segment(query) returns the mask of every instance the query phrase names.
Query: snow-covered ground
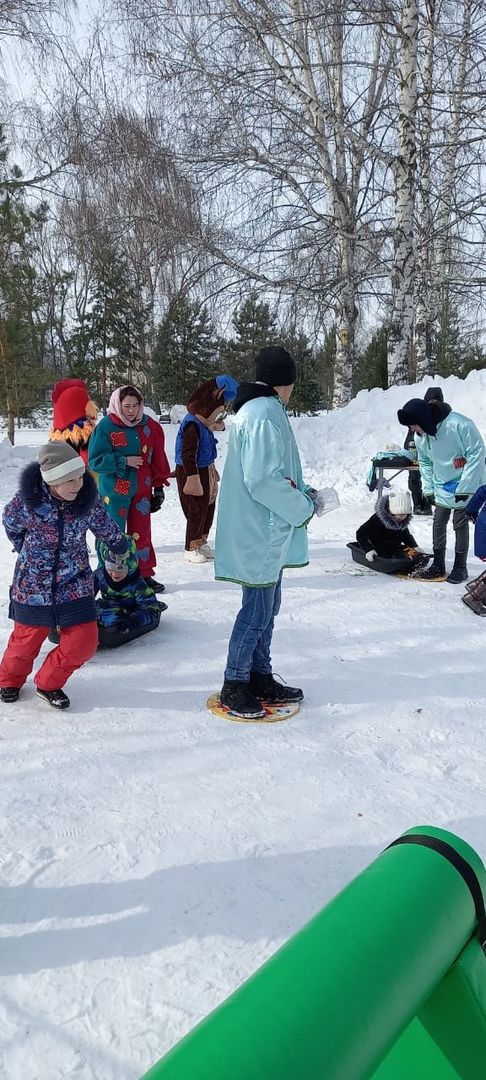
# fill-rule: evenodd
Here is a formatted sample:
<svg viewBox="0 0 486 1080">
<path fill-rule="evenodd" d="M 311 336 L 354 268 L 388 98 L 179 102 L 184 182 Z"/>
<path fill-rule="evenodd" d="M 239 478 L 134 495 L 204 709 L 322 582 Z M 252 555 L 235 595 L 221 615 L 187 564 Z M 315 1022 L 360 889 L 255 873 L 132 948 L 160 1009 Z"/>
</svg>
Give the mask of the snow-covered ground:
<svg viewBox="0 0 486 1080">
<path fill-rule="evenodd" d="M 253 971 L 395 836 L 411 825 L 433 823 L 458 831 L 486 857 L 486 697 L 483 623 L 460 602 L 462 587 L 391 580 L 354 566 L 345 545 L 374 504 L 363 482 L 372 452 L 404 440 L 395 411 L 416 389 L 363 392 L 345 411 L 294 421 L 307 478 L 318 486 L 333 483 L 342 495 L 342 509 L 310 524 L 310 566 L 286 575 L 283 605 L 274 637 L 274 669 L 306 691 L 306 702 L 297 718 L 275 726 L 233 724 L 206 713 L 205 697 L 220 686 L 228 637 L 239 602 L 239 588 L 213 581 L 212 566 L 188 566 L 182 560 L 183 521 L 173 485 L 153 522 L 160 574 L 167 585 L 167 604 L 159 631 L 114 653 L 99 655 L 69 682 L 72 710 L 59 716 L 36 698 L 30 683 L 16 706 L 0 707 L 0 872 L 0 1075 L 3 1080 L 137 1080 L 148 1066 Z M 447 401 L 475 419 L 486 434 L 486 372 L 443 382 Z M 32 457 L 43 432 L 23 431 L 18 449 L 0 445 L 0 499 L 3 504 L 14 492 L 19 467 Z M 3 532 L 0 538 L 1 645 L 8 634 L 7 597 L 14 559 Z M 430 549 L 431 520 L 417 518 L 412 528 L 423 547 Z M 176 427 L 167 427 L 167 445 L 172 453 Z M 482 565 L 470 558 L 470 572 L 477 573 Z"/>
</svg>

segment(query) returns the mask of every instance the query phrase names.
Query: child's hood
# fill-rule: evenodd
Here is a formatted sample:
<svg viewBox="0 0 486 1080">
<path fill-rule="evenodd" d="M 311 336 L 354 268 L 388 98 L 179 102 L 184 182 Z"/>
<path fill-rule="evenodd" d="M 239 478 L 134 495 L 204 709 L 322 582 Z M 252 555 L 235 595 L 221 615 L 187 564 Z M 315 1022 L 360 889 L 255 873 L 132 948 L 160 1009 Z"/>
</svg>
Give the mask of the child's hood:
<svg viewBox="0 0 486 1080">
<path fill-rule="evenodd" d="M 403 520 L 398 521 L 396 517 L 390 513 L 389 506 L 389 495 L 381 497 L 376 504 L 375 513 L 383 525 L 387 528 L 396 531 L 407 529 L 412 519 L 412 514 L 408 514 Z"/>
<path fill-rule="evenodd" d="M 37 462 L 31 462 L 22 472 L 20 476 L 19 494 L 26 508 L 30 510 L 36 510 L 43 502 L 52 501 L 49 489 L 42 479 L 40 468 Z M 85 472 L 83 485 L 74 501 L 69 504 L 69 509 L 77 516 L 91 511 L 96 503 L 98 493 L 95 481 L 90 473 Z"/>
</svg>

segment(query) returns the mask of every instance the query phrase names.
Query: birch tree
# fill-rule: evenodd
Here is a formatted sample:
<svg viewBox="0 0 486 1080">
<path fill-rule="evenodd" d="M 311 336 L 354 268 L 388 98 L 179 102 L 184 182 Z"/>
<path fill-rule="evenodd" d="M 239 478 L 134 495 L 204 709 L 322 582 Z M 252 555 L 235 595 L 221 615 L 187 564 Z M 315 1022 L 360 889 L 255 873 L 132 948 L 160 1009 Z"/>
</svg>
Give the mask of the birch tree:
<svg viewBox="0 0 486 1080">
<path fill-rule="evenodd" d="M 415 253 L 414 203 L 417 154 L 416 121 L 417 117 L 417 77 L 419 17 L 417 0 L 403 0 L 400 30 L 399 85 L 397 154 L 394 164 L 395 190 L 394 254 L 391 285 L 392 289 L 392 310 L 388 338 L 388 379 L 390 385 L 408 382 L 411 361 L 414 315 Z"/>
<path fill-rule="evenodd" d="M 154 86 L 159 86 L 161 103 L 174 85 L 185 104 L 178 114 L 181 154 L 191 167 L 204 202 L 211 191 L 212 205 L 200 242 L 220 264 L 280 297 L 300 298 L 302 309 L 317 312 L 322 326 L 328 322 L 336 325 L 335 405 L 345 405 L 351 396 L 355 330 L 361 304 L 382 286 L 383 268 L 379 258 L 386 234 L 377 209 L 383 198 L 383 174 L 392 159 L 384 146 L 384 126 L 380 129 L 380 107 L 394 59 L 394 43 L 380 18 L 373 27 L 359 4 L 333 0 L 319 8 L 305 0 L 229 0 L 218 14 L 206 0 L 119 0 L 119 6 L 134 28 L 136 52 L 150 79 L 152 108 L 154 104 Z M 197 122 L 191 116 L 191 103 L 197 100 Z"/>
<path fill-rule="evenodd" d="M 424 50 L 419 117 L 419 148 L 418 152 L 419 170 L 417 189 L 418 196 L 416 301 L 415 324 L 415 344 L 416 378 L 420 379 L 428 372 L 432 357 L 434 321 L 434 302 L 432 284 L 434 241 L 434 220 L 432 200 L 432 171 L 431 148 L 433 115 L 436 33 L 436 0 L 425 0 L 424 11 Z"/>
<path fill-rule="evenodd" d="M 486 43 L 482 5 L 474 0 L 461 0 L 451 5 L 438 4 L 439 20 L 434 12 L 434 0 L 426 0 L 426 57 L 421 114 L 421 150 L 419 186 L 421 197 L 419 222 L 419 265 L 416 331 L 417 376 L 421 376 L 434 369 L 433 341 L 447 337 L 447 312 L 455 314 L 461 305 L 465 314 L 475 289 L 481 287 L 485 199 L 482 179 L 485 161 L 483 106 L 486 91 L 485 48 Z"/>
</svg>

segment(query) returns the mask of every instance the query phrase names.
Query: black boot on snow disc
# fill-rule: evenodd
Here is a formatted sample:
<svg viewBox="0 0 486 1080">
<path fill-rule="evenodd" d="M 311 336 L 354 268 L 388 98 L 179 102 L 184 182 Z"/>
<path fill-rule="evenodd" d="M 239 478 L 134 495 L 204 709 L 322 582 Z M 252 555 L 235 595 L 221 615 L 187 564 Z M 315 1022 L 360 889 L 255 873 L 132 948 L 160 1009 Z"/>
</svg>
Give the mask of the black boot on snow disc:
<svg viewBox="0 0 486 1080">
<path fill-rule="evenodd" d="M 256 719 L 264 716 L 265 712 L 260 703 L 252 693 L 249 687 L 249 683 L 235 680 L 225 680 L 220 695 L 220 702 L 235 715 L 247 719 Z"/>
<path fill-rule="evenodd" d="M 427 568 L 420 570 L 413 576 L 421 580 L 436 582 L 441 582 L 446 580 L 445 558 L 445 553 L 440 550 L 435 550 L 432 564 Z"/>
<path fill-rule="evenodd" d="M 286 705 L 297 703 L 303 700 L 304 695 L 302 689 L 289 686 L 276 681 L 272 673 L 266 674 L 252 671 L 250 675 L 250 690 L 258 699 L 268 704 L 277 705 Z"/>
<path fill-rule="evenodd" d="M 447 577 L 447 581 L 452 584 L 457 584 L 464 583 L 469 577 L 466 560 L 466 556 L 462 555 L 456 555 L 452 571 Z"/>
</svg>

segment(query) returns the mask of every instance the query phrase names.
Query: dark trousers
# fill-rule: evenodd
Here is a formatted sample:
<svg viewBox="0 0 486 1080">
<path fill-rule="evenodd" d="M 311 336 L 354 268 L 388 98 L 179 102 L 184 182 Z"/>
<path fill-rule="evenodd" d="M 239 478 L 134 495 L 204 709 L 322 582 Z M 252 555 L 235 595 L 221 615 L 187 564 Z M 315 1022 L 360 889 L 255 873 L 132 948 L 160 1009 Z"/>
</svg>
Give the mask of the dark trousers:
<svg viewBox="0 0 486 1080">
<path fill-rule="evenodd" d="M 176 476 L 181 507 L 187 523 L 186 528 L 185 549 L 190 550 L 198 547 L 208 539 L 208 535 L 212 525 L 215 511 L 215 502 L 209 503 L 209 473 L 207 468 L 199 468 L 199 475 L 203 489 L 203 495 L 199 496 L 185 495 L 183 491 L 187 476 L 182 466 L 176 466 Z"/>
<path fill-rule="evenodd" d="M 466 509 L 459 509 L 452 511 L 447 508 L 436 506 L 434 513 L 433 524 L 433 544 L 434 552 L 438 552 L 445 556 L 447 527 L 451 512 L 453 513 L 453 526 L 455 533 L 455 552 L 456 556 L 462 556 L 466 558 L 469 546 L 469 526 Z"/>
<path fill-rule="evenodd" d="M 422 509 L 423 496 L 420 473 L 418 470 L 414 471 L 410 470 L 408 476 L 408 486 L 412 496 L 414 510 Z"/>
</svg>

